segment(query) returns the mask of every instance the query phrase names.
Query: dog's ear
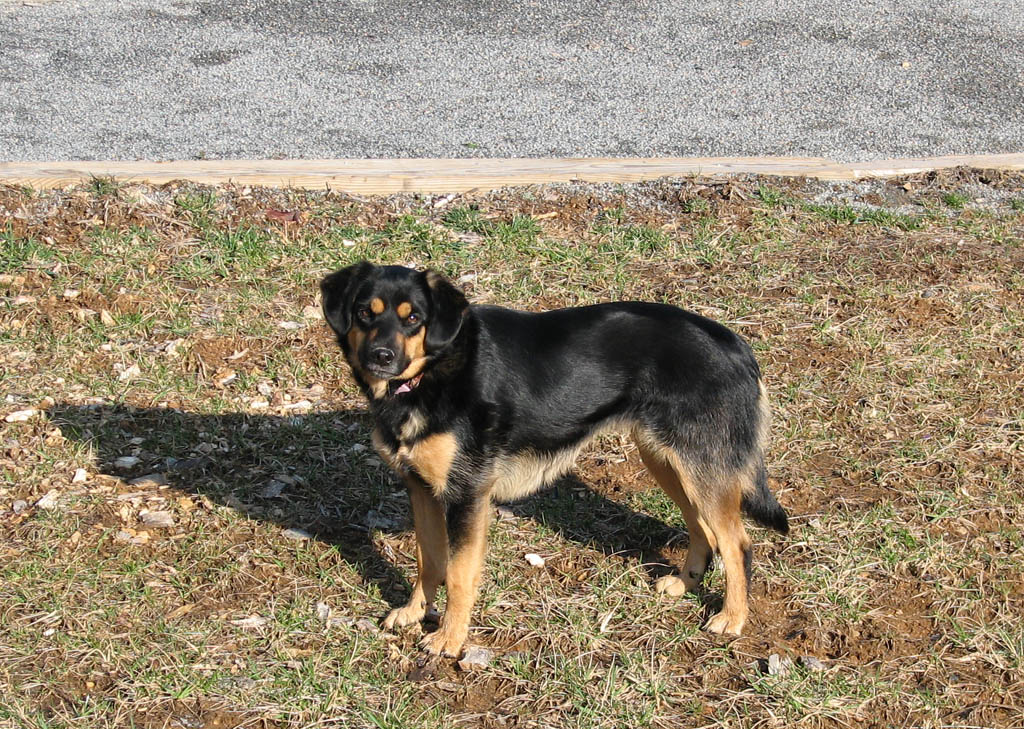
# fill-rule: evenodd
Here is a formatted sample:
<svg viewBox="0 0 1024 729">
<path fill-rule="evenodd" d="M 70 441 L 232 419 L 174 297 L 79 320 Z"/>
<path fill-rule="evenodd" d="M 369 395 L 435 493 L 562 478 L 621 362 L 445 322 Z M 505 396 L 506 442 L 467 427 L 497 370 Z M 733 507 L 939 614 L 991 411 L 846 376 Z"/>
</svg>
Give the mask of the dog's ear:
<svg viewBox="0 0 1024 729">
<path fill-rule="evenodd" d="M 429 352 L 435 352 L 450 344 L 457 337 L 470 306 L 463 293 L 438 272 L 433 270 L 427 270 L 423 275 L 431 300 L 431 313 L 426 326 L 425 348 Z"/>
<path fill-rule="evenodd" d="M 351 311 L 356 290 L 357 284 L 369 276 L 376 267 L 371 263 L 363 261 L 328 275 L 321 281 L 322 305 L 325 318 L 334 331 L 340 336 L 346 335 L 351 326 Z"/>
</svg>

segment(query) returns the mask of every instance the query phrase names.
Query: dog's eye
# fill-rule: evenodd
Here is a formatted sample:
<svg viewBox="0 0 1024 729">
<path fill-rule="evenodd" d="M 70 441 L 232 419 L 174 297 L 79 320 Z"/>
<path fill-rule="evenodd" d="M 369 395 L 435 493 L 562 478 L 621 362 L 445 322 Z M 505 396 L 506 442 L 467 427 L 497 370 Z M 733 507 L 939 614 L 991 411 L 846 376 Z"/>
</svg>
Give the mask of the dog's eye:
<svg viewBox="0 0 1024 729">
<path fill-rule="evenodd" d="M 406 319 L 406 323 L 409 325 L 413 325 L 418 324 L 421 320 L 421 316 L 415 313 L 411 313 Z"/>
<path fill-rule="evenodd" d="M 361 307 L 356 312 L 359 319 L 363 321 L 368 321 L 371 317 L 371 311 L 365 307 Z"/>
</svg>

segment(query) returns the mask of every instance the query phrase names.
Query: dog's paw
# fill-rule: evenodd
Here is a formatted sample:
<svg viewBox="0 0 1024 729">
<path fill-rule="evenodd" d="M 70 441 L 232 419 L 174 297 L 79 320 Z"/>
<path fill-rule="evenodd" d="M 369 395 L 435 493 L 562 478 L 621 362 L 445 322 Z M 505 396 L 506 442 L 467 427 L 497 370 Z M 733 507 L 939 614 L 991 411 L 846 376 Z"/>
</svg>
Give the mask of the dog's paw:
<svg viewBox="0 0 1024 729">
<path fill-rule="evenodd" d="M 718 634 L 725 634 L 735 636 L 740 636 L 745 622 L 745 616 L 738 616 L 727 614 L 724 610 L 713 616 L 704 627 L 710 632 Z"/>
<path fill-rule="evenodd" d="M 686 580 L 676 575 L 667 575 L 658 579 L 655 584 L 655 588 L 656 592 L 666 594 L 673 597 L 678 597 L 694 589 L 695 585 L 688 584 Z"/>
<path fill-rule="evenodd" d="M 420 648 L 429 654 L 456 658 L 458 657 L 467 638 L 468 630 L 450 630 L 442 625 L 439 629 L 423 637 L 420 642 Z"/>
<path fill-rule="evenodd" d="M 385 628 L 389 630 L 415 624 L 423 620 L 426 614 L 426 610 L 425 606 L 419 605 L 414 606 L 407 605 L 402 607 L 394 609 L 388 614 L 383 623 Z"/>
</svg>

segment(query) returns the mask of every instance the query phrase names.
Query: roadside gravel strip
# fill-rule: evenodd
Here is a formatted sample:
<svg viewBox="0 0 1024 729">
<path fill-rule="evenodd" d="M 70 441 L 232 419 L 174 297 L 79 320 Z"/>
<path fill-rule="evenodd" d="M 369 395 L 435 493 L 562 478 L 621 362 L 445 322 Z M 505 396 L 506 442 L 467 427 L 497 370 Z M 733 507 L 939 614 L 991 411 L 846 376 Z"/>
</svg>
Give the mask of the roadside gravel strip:
<svg viewBox="0 0 1024 729">
<path fill-rule="evenodd" d="M 167 2 L 163 0 L 0 0 L 0 160 L 269 159 L 277 158 L 773 156 L 826 157 L 842 161 L 954 154 L 1020 153 L 1024 149 L 1024 19 L 1019 0 L 973 0 L 969 2 L 793 0 L 603 3 L 592 0 L 549 0 L 529 3 L 351 0 L 235 0 Z"/>
</svg>

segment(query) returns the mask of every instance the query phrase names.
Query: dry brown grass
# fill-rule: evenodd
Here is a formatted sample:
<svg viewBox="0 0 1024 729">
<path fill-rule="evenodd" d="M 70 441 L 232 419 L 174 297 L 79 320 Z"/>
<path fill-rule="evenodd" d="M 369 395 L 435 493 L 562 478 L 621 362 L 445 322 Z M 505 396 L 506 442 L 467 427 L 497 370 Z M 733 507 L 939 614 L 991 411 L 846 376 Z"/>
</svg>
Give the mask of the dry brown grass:
<svg viewBox="0 0 1024 729">
<path fill-rule="evenodd" d="M 1024 413 L 1024 191 L 1020 177 L 959 171 L 867 187 L 778 180 L 678 181 L 623 187 L 553 187 L 466 197 L 372 199 L 263 189 L 118 186 L 102 180 L 87 188 L 43 194 L 0 187 L 0 418 L 32 408 L 29 419 L 0 425 L 0 725 L 35 727 L 425 726 L 560 727 L 797 726 L 1024 727 L 1024 640 L 1021 569 Z M 721 575 L 713 573 L 704 594 L 677 600 L 656 596 L 649 585 L 686 546 L 682 520 L 668 501 L 650 490 L 636 452 L 617 438 L 604 438 L 560 488 L 512 508 L 492 528 L 488 573 L 470 641 L 497 651 L 491 667 L 466 673 L 449 661 L 419 662 L 414 632 L 382 633 L 377 621 L 407 594 L 415 556 L 404 496 L 370 450 L 366 412 L 316 310 L 316 281 L 327 270 L 361 258 L 436 266 L 462 281 L 472 299 L 533 309 L 619 298 L 667 300 L 727 322 L 755 345 L 776 408 L 769 471 L 796 528 L 787 539 L 757 530 L 751 623 L 744 637 L 728 641 L 698 630 L 721 596 Z M 788 673 L 767 670 L 771 655 L 796 659 Z M 171 517 L 171 526 L 146 525 L 147 511 Z M 546 557 L 543 569 L 525 563 L 526 551 Z M 994 203 L 958 208 L 981 193 Z M 800 657 L 818 658 L 826 670 L 810 670 Z"/>
</svg>

